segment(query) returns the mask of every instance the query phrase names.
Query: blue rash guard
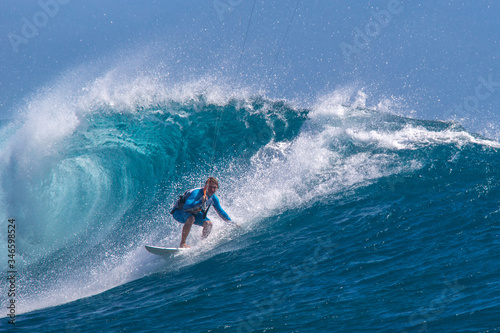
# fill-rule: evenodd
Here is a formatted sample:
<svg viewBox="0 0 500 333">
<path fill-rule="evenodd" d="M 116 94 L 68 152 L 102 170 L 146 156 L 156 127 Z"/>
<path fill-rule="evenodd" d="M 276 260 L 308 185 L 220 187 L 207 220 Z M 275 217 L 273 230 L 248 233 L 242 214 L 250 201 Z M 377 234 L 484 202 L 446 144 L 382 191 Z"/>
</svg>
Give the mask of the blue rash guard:
<svg viewBox="0 0 500 333">
<path fill-rule="evenodd" d="M 213 205 L 216 211 L 221 218 L 225 221 L 231 221 L 231 219 L 228 215 L 222 208 L 218 198 L 215 194 L 208 198 L 208 200 L 204 203 L 202 203 L 201 199 L 203 196 L 203 188 L 198 188 L 193 190 L 185 202 L 182 210 L 175 207 L 172 214 L 174 219 L 181 223 L 185 223 L 190 216 L 193 215 L 195 216 L 194 224 L 202 226 L 204 221 L 209 221 L 206 215 L 211 205 Z"/>
</svg>

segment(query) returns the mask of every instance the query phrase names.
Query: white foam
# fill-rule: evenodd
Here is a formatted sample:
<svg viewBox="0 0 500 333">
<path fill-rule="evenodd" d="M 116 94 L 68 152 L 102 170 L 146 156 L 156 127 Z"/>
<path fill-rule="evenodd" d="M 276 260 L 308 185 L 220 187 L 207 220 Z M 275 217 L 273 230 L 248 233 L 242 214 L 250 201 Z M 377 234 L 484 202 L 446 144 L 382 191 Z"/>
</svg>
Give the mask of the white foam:
<svg viewBox="0 0 500 333">
<path fill-rule="evenodd" d="M 369 130 L 369 131 L 350 128 L 346 129 L 345 133 L 358 142 L 369 144 L 376 144 L 378 147 L 392 149 L 416 149 L 417 147 L 432 144 L 455 144 L 459 146 L 470 143 L 478 144 L 488 146 L 495 148 L 500 148 L 500 143 L 494 141 L 483 139 L 479 139 L 464 131 L 455 131 L 451 130 L 439 131 L 432 131 L 419 126 L 406 125 L 402 130 L 390 132 L 386 131 Z"/>
<path fill-rule="evenodd" d="M 357 108 L 366 108 L 367 94 L 361 90 L 356 90 L 355 87 L 345 87 L 319 97 L 317 102 L 312 107 L 312 112 L 309 113 L 309 118 L 314 119 L 329 116 L 343 117 L 351 110 Z"/>
</svg>

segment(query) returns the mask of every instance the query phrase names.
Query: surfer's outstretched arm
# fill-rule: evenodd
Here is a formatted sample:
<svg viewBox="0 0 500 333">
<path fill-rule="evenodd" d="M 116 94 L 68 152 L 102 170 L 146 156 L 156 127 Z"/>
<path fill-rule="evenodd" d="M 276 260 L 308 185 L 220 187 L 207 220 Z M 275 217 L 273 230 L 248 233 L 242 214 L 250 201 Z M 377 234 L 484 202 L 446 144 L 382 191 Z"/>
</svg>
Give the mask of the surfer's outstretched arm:
<svg viewBox="0 0 500 333">
<path fill-rule="evenodd" d="M 214 208 L 219 216 L 226 222 L 231 221 L 231 219 L 227 213 L 223 210 L 220 204 L 220 202 L 217 196 L 215 194 L 213 197 L 213 204 Z"/>
<path fill-rule="evenodd" d="M 224 220 L 227 223 L 231 225 L 239 228 L 242 229 L 242 227 L 231 219 L 227 213 L 223 210 L 220 204 L 218 197 L 215 194 L 213 197 L 213 205 L 216 211 L 220 218 Z"/>
</svg>

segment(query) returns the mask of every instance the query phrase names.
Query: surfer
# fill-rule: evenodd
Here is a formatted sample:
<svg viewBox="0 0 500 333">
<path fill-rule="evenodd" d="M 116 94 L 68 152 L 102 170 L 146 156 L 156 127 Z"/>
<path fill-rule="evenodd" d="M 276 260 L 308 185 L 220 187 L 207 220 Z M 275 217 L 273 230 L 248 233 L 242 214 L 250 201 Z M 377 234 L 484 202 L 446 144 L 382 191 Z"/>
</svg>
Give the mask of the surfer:
<svg viewBox="0 0 500 333">
<path fill-rule="evenodd" d="M 204 188 L 198 188 L 186 191 L 177 201 L 171 213 L 176 221 L 184 224 L 181 237 L 180 248 L 189 248 L 186 241 L 193 223 L 203 227 L 202 238 L 206 238 L 210 234 L 212 227 L 212 223 L 207 217 L 207 213 L 210 207 L 213 205 L 217 213 L 224 221 L 229 222 L 231 219 L 221 206 L 218 198 L 215 194 L 218 188 L 218 181 L 213 177 L 209 177 L 206 182 Z"/>
</svg>

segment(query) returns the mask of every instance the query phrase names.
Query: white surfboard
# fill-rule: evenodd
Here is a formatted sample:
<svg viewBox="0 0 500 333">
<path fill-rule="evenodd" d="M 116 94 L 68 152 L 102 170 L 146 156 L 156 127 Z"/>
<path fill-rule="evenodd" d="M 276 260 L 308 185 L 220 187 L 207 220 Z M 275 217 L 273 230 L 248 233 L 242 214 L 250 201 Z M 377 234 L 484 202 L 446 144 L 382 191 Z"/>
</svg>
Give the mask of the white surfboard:
<svg viewBox="0 0 500 333">
<path fill-rule="evenodd" d="M 186 250 L 189 250 L 189 248 L 171 248 L 154 246 L 146 245 L 145 247 L 148 252 L 158 255 L 170 255 L 179 253 Z"/>
</svg>

